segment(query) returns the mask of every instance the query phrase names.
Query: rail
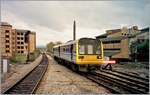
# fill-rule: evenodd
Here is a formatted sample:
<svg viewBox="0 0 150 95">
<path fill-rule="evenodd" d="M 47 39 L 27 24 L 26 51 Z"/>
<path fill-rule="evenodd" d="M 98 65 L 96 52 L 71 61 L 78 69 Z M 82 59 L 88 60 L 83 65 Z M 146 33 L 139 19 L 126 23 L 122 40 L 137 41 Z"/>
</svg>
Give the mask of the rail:
<svg viewBox="0 0 150 95">
<path fill-rule="evenodd" d="M 39 83 L 47 69 L 48 65 L 48 59 L 44 53 L 43 58 L 40 64 L 36 67 L 30 72 L 22 79 L 9 89 L 3 93 L 6 94 L 33 94 Z"/>
</svg>

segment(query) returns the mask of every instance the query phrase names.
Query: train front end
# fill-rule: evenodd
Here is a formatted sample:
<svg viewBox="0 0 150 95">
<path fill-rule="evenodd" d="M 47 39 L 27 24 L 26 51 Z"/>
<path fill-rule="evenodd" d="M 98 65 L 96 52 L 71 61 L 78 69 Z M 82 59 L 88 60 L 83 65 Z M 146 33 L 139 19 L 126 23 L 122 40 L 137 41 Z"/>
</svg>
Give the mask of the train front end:
<svg viewBox="0 0 150 95">
<path fill-rule="evenodd" d="M 76 64 L 83 65 L 87 65 L 85 64 L 90 65 L 104 64 L 103 63 L 103 50 L 102 43 L 98 40 L 90 38 L 81 38 L 83 39 L 79 39 L 78 42 L 77 46 L 76 47 L 76 55 L 77 53 L 76 58 Z"/>
</svg>

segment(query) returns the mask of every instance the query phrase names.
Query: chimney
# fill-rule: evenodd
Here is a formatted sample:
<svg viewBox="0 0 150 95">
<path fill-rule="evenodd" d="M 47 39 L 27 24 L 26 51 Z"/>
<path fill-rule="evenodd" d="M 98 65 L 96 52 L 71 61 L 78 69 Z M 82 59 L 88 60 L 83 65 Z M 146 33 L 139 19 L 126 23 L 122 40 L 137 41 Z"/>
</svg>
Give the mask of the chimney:
<svg viewBox="0 0 150 95">
<path fill-rule="evenodd" d="M 73 28 L 73 40 L 76 40 L 76 23 L 74 19 Z"/>
</svg>

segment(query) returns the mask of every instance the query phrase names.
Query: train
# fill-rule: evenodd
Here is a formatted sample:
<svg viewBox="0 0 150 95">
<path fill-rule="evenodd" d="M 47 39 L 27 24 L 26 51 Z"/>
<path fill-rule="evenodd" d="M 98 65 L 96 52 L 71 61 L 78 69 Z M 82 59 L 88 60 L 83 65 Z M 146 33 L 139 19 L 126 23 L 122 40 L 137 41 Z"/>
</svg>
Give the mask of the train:
<svg viewBox="0 0 150 95">
<path fill-rule="evenodd" d="M 57 63 L 63 63 L 63 65 L 65 65 L 69 67 L 74 71 L 85 71 L 87 72 L 96 70 L 100 68 L 105 62 L 104 63 L 104 58 L 103 45 L 101 41 L 93 38 L 81 38 L 77 40 L 72 40 L 67 42 L 63 44 L 57 45 L 53 47 L 53 55 L 55 60 L 59 62 Z"/>
</svg>

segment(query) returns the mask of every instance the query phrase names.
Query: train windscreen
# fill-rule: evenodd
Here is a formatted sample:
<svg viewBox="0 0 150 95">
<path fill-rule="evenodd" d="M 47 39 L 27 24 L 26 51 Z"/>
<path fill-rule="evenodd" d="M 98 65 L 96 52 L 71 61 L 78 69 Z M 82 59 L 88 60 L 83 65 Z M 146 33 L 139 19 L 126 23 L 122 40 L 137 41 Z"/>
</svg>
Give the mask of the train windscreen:
<svg viewBox="0 0 150 95">
<path fill-rule="evenodd" d="M 100 46 L 100 41 L 95 39 L 83 38 L 85 39 L 80 39 L 79 42 L 79 54 L 83 55 L 82 54 L 88 55 L 92 55 L 96 54 L 97 55 L 101 54 L 100 50 L 101 52 L 101 46 L 100 48 L 101 44 Z"/>
</svg>

